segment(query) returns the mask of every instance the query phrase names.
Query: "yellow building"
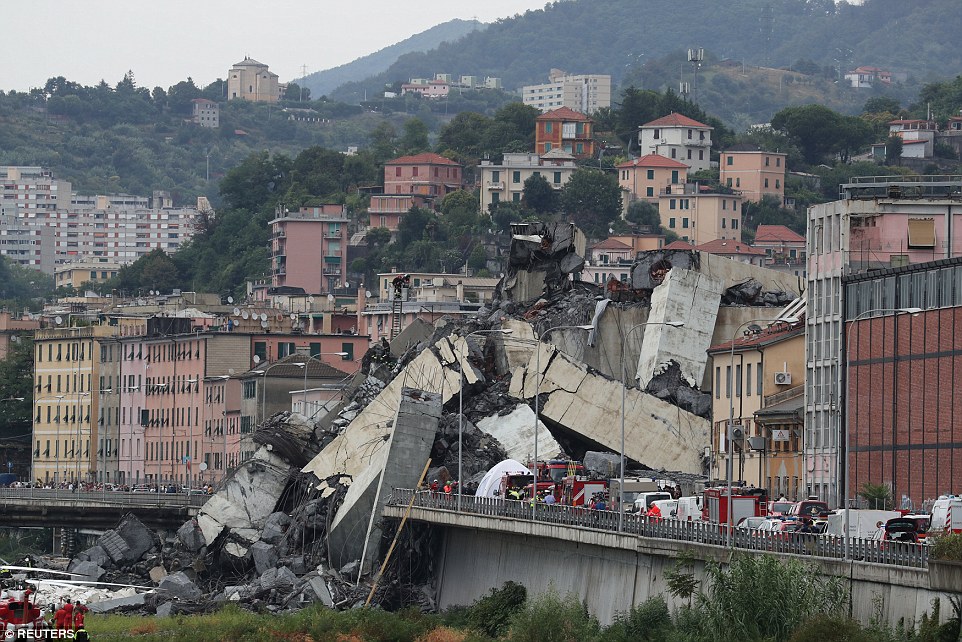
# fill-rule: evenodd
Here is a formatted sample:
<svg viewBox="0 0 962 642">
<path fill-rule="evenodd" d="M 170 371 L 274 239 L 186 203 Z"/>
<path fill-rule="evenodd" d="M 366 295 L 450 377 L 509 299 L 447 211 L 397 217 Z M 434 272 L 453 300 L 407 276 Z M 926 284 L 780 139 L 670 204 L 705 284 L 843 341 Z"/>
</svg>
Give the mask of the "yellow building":
<svg viewBox="0 0 962 642">
<path fill-rule="evenodd" d="M 742 197 L 740 193 L 726 194 L 705 191 L 698 183 L 688 183 L 683 185 L 673 185 L 663 189 L 658 200 L 659 213 L 662 227 L 678 235 L 682 240 L 698 245 L 719 239 L 741 239 L 742 205 Z"/>
<path fill-rule="evenodd" d="M 278 102 L 286 89 L 286 85 L 280 84 L 278 75 L 269 71 L 267 65 L 247 57 L 243 61 L 236 63 L 228 73 L 228 91 L 227 95 L 229 100 L 239 99 L 257 102 Z"/>
<path fill-rule="evenodd" d="M 804 320 L 791 323 L 779 322 L 758 324 L 759 331 L 748 333 L 734 342 L 734 361 L 731 342 L 715 345 L 708 350 L 713 366 L 713 449 L 716 466 L 714 473 L 718 479 L 726 479 L 728 445 L 726 428 L 731 413 L 733 425 L 742 432 L 735 440 L 733 479 L 768 489 L 776 497 L 784 493 L 791 500 L 804 493 L 804 476 L 802 454 L 802 422 L 804 399 L 805 356 L 804 347 Z"/>
<path fill-rule="evenodd" d="M 106 281 L 116 276 L 120 269 L 120 264 L 108 261 L 91 260 L 65 264 L 55 268 L 55 287 L 71 287 L 77 290 L 86 283 L 96 284 Z"/>
<path fill-rule="evenodd" d="M 98 414 L 104 392 L 100 385 L 101 353 L 101 339 L 117 334 L 117 326 L 90 326 L 38 330 L 35 335 L 32 474 L 34 479 L 47 483 L 64 483 L 96 480 L 98 464 L 97 446 L 98 438 Z"/>
<path fill-rule="evenodd" d="M 761 201 L 764 196 L 769 195 L 775 197 L 781 204 L 784 199 L 787 155 L 783 153 L 767 152 L 751 146 L 744 148 L 737 146 L 721 153 L 719 167 L 721 184 L 741 192 L 747 201 Z"/>
</svg>

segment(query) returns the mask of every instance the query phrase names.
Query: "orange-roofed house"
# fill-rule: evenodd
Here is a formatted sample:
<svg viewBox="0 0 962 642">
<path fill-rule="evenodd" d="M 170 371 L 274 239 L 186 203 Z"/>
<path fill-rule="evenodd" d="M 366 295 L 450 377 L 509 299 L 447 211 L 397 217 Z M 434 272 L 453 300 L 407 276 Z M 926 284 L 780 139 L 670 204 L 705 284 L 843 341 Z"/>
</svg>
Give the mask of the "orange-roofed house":
<svg viewBox="0 0 962 642">
<path fill-rule="evenodd" d="M 758 266 L 764 266 L 767 256 L 766 251 L 751 246 L 738 240 L 730 239 L 717 239 L 700 245 L 694 246 L 696 250 L 707 253 L 725 257 L 740 262 Z"/>
<path fill-rule="evenodd" d="M 397 158 L 384 164 L 384 194 L 372 195 L 368 210 L 372 227 L 383 227 L 396 232 L 401 217 L 413 206 L 436 206 L 444 195 L 463 188 L 463 171 L 461 165 L 454 161 L 434 153 L 423 153 Z"/>
<path fill-rule="evenodd" d="M 804 237 L 783 225 L 759 225 L 756 231 L 754 247 L 764 251 L 768 258 L 768 265 L 795 265 L 804 263 L 806 252 L 806 242 Z"/>
<path fill-rule="evenodd" d="M 595 146 L 593 135 L 593 121 L 587 116 L 566 107 L 562 107 L 542 114 L 536 118 L 536 134 L 535 151 L 540 157 L 554 149 L 562 149 L 577 158 L 590 158 L 594 156 Z"/>
<path fill-rule="evenodd" d="M 684 184 L 687 180 L 688 166 L 681 162 L 656 154 L 651 154 L 625 162 L 617 166 L 620 187 L 630 195 L 624 200 L 629 203 L 638 200 L 645 200 L 654 204 L 658 202 L 659 193 L 666 187 L 672 185 Z"/>
<path fill-rule="evenodd" d="M 640 126 L 639 139 L 642 155 L 656 154 L 685 163 L 693 172 L 710 168 L 711 133 L 713 128 L 681 114 L 673 113 L 644 124 Z"/>
</svg>

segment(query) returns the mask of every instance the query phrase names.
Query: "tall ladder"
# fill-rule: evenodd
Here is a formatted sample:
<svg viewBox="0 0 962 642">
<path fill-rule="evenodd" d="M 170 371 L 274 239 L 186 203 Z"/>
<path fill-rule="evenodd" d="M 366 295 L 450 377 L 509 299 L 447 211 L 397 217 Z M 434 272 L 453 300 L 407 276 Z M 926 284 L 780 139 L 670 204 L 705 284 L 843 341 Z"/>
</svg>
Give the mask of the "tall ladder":
<svg viewBox="0 0 962 642">
<path fill-rule="evenodd" d="M 390 341 L 392 340 L 401 332 L 402 312 L 402 307 L 403 303 L 402 296 L 402 290 L 398 287 L 392 300 L 392 315 Z"/>
</svg>

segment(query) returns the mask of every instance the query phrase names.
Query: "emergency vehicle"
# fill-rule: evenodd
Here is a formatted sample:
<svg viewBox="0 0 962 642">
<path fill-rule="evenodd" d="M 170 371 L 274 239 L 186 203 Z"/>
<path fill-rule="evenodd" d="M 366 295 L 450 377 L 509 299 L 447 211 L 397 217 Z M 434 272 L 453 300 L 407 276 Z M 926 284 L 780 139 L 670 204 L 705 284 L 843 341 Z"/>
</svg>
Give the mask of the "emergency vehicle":
<svg viewBox="0 0 962 642">
<path fill-rule="evenodd" d="M 608 496 L 608 481 L 603 479 L 599 480 L 576 475 L 565 477 L 562 482 L 561 503 L 570 506 L 583 506 L 591 502 L 591 498 L 598 493 Z"/>
<path fill-rule="evenodd" d="M 702 520 L 720 524 L 729 524 L 729 515 L 731 515 L 731 524 L 736 524 L 744 517 L 767 516 L 768 498 L 765 489 L 739 487 L 731 487 L 731 507 L 729 511 L 729 487 L 712 487 L 704 489 L 702 507 Z"/>
</svg>

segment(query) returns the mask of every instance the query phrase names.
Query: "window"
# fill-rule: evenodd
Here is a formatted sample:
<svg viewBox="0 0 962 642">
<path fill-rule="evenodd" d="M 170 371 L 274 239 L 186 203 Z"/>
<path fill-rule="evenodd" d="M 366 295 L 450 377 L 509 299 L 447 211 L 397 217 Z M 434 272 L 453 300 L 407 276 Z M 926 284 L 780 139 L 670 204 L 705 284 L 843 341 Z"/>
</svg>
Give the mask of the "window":
<svg viewBox="0 0 962 642">
<path fill-rule="evenodd" d="M 492 173 L 491 178 L 491 182 L 495 182 L 496 183 L 500 181 L 500 171 L 496 170 L 495 169 Z"/>
<path fill-rule="evenodd" d="M 521 183 L 521 175 L 520 171 L 513 171 L 512 174 L 512 183 L 517 184 Z"/>
<path fill-rule="evenodd" d="M 256 399 L 256 380 L 252 380 L 250 381 L 245 381 L 243 384 L 243 399 Z"/>
<path fill-rule="evenodd" d="M 676 159 L 677 157 L 677 152 L 676 148 L 672 148 L 671 151 L 671 157 L 672 159 Z"/>
<path fill-rule="evenodd" d="M 720 367 L 715 367 L 715 398 L 720 400 L 721 390 L 721 371 Z"/>
<path fill-rule="evenodd" d="M 766 178 L 764 180 L 764 187 L 767 188 L 769 187 L 769 180 L 770 179 Z"/>
<path fill-rule="evenodd" d="M 660 129 L 654 129 L 653 132 L 653 138 L 657 139 L 661 138 L 660 135 Z"/>
<path fill-rule="evenodd" d="M 687 132 L 687 136 L 689 140 L 692 140 L 693 138 L 693 131 L 690 129 L 688 129 Z"/>
<path fill-rule="evenodd" d="M 726 186 L 728 187 L 732 187 L 733 183 L 733 179 L 729 177 L 729 178 L 726 179 Z"/>
<path fill-rule="evenodd" d="M 732 386 L 732 378 L 731 365 L 726 366 L 726 398 L 731 398 Z"/>
<path fill-rule="evenodd" d="M 727 201 L 723 199 L 722 200 L 722 208 L 723 210 L 727 210 Z"/>
<path fill-rule="evenodd" d="M 654 180 L 655 176 L 655 173 L 653 169 L 648 169 L 646 173 L 646 176 L 648 180 Z"/>
<path fill-rule="evenodd" d="M 689 149 L 687 151 L 687 159 L 690 160 L 692 159 L 692 151 L 693 150 Z"/>
<path fill-rule="evenodd" d="M 740 187 L 740 178 L 736 178 L 736 182 L 735 186 L 738 187 Z"/>
<path fill-rule="evenodd" d="M 548 142 L 547 141 L 544 145 L 544 150 L 546 153 L 552 150 L 552 143 Z"/>
<path fill-rule="evenodd" d="M 669 228 L 670 228 L 674 229 L 676 226 L 676 219 L 674 218 L 669 218 Z"/>
<path fill-rule="evenodd" d="M 726 163 L 729 166 L 733 165 L 733 157 L 731 156 L 727 156 Z"/>
<path fill-rule="evenodd" d="M 254 343 L 254 355 L 259 359 L 258 363 L 266 361 L 267 357 L 266 342 L 262 341 L 258 341 Z"/>
<path fill-rule="evenodd" d="M 342 343 L 341 352 L 348 353 L 342 357 L 342 360 L 348 361 L 352 361 L 354 358 L 354 344 L 348 342 Z"/>
<path fill-rule="evenodd" d="M 412 176 L 419 176 L 419 167 L 415 166 L 412 169 Z"/>
<path fill-rule="evenodd" d="M 757 396 L 761 397 L 763 393 L 763 374 L 760 362 L 756 370 L 756 392 Z"/>
<path fill-rule="evenodd" d="M 321 353 L 321 344 L 318 342 L 311 342 L 309 345 L 309 352 L 310 356 L 314 357 L 318 357 Z"/>
<path fill-rule="evenodd" d="M 399 166 L 395 167 L 395 175 L 396 177 L 400 177 L 401 175 L 401 168 L 402 167 Z"/>
<path fill-rule="evenodd" d="M 685 218 L 682 218 L 682 228 L 688 229 L 689 225 L 689 220 L 686 216 Z"/>
<path fill-rule="evenodd" d="M 781 187 L 780 183 L 780 179 L 776 179 L 775 181 L 775 185 L 776 189 L 779 189 Z"/>
<path fill-rule="evenodd" d="M 933 218 L 908 219 L 908 244 L 909 248 L 935 247 L 935 222 Z"/>
<path fill-rule="evenodd" d="M 671 183 L 676 185 L 679 181 L 679 177 L 678 170 L 672 170 L 671 177 Z"/>
<path fill-rule="evenodd" d="M 765 156 L 765 165 L 766 167 L 770 166 L 770 157 Z"/>
<path fill-rule="evenodd" d="M 669 202 L 669 209 L 671 210 L 675 210 L 676 208 L 676 199 L 670 199 Z"/>
<path fill-rule="evenodd" d="M 699 160 L 704 160 L 704 150 L 699 150 Z"/>
<path fill-rule="evenodd" d="M 777 157 L 776 160 L 776 167 L 781 167 L 781 161 L 780 157 Z"/>
<path fill-rule="evenodd" d="M 726 228 L 726 219 L 722 218 L 721 221 L 721 228 L 724 229 Z"/>
<path fill-rule="evenodd" d="M 491 195 L 492 200 L 492 204 L 496 204 L 500 202 L 500 194 L 497 192 L 493 192 Z"/>
<path fill-rule="evenodd" d="M 547 133 L 552 133 L 553 129 L 553 123 L 549 121 L 544 123 L 544 132 Z"/>
<path fill-rule="evenodd" d="M 512 195 L 512 201 L 517 203 L 521 201 L 521 193 L 515 191 Z"/>
<path fill-rule="evenodd" d="M 646 190 L 646 196 L 649 197 L 653 197 L 653 187 L 647 187 Z"/>
<path fill-rule="evenodd" d="M 746 364 L 746 396 L 751 396 L 752 370 L 752 364 Z"/>
<path fill-rule="evenodd" d="M 562 180 L 562 173 L 559 171 L 557 171 L 553 173 L 553 183 L 556 184 L 561 184 Z"/>
<path fill-rule="evenodd" d="M 736 397 L 742 397 L 742 365 L 738 363 L 735 367 L 736 385 L 735 391 Z"/>
<path fill-rule="evenodd" d="M 732 219 L 731 222 L 731 229 L 735 230 L 738 229 L 738 219 Z"/>
<path fill-rule="evenodd" d="M 578 142 L 580 143 L 576 143 L 575 149 L 575 153 L 580 154 L 584 153 L 584 150 L 583 143 Z"/>
</svg>

